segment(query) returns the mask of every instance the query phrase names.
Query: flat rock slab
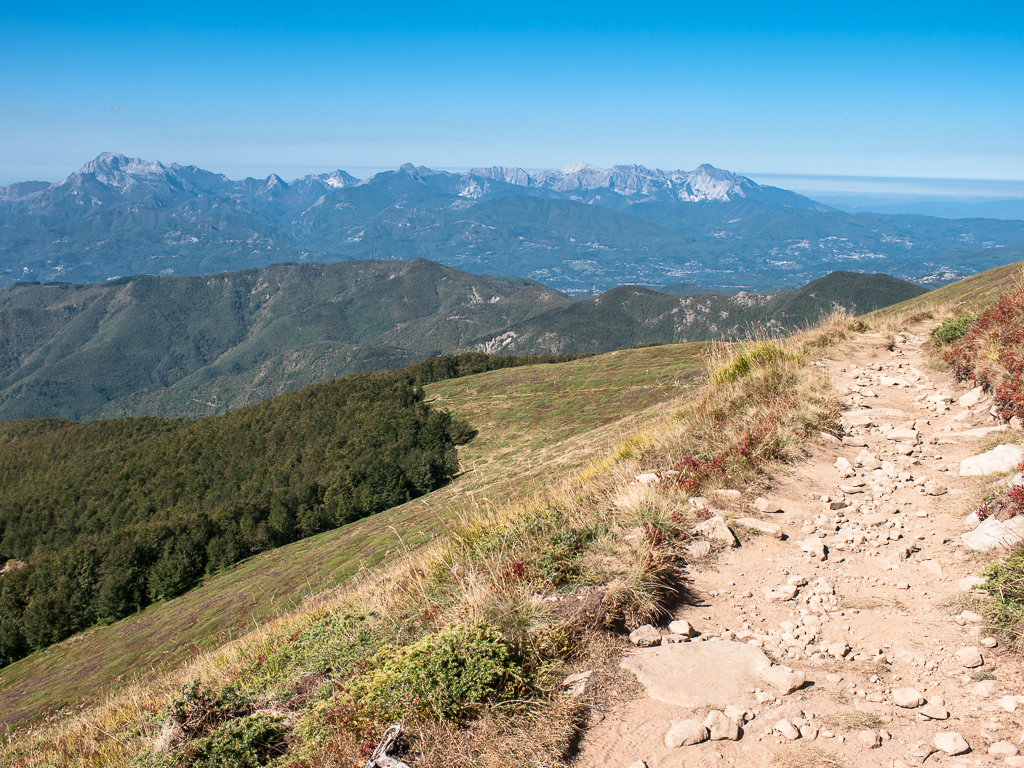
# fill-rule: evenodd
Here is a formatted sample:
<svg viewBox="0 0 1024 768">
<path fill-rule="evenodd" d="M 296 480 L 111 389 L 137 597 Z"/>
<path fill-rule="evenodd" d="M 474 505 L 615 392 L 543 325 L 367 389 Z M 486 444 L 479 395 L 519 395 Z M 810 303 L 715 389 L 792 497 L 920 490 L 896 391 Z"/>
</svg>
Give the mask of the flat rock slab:
<svg viewBox="0 0 1024 768">
<path fill-rule="evenodd" d="M 974 476 L 1007 472 L 1013 470 L 1024 458 L 1024 449 L 1017 445 L 1011 444 L 1004 444 L 984 453 L 964 459 L 960 465 L 959 476 Z"/>
<path fill-rule="evenodd" d="M 724 641 L 707 641 L 698 643 L 676 644 L 632 651 L 621 663 L 621 667 L 634 673 L 651 698 L 666 703 L 688 708 L 720 704 L 724 702 L 736 703 L 750 698 L 748 691 L 763 686 L 763 675 L 772 665 L 761 649 L 743 643 Z"/>
<path fill-rule="evenodd" d="M 1004 547 L 1009 547 L 1024 537 L 1024 517 L 1014 517 L 1004 521 L 989 517 L 973 530 L 961 535 L 962 541 L 967 548 L 978 551 L 984 551 Z"/>
</svg>

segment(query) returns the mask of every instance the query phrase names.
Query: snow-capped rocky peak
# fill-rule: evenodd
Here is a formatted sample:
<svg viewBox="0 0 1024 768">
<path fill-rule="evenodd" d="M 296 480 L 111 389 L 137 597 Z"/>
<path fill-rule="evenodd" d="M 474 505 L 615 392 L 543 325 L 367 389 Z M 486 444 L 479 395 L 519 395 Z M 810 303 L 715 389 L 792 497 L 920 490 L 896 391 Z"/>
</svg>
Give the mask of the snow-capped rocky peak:
<svg viewBox="0 0 1024 768">
<path fill-rule="evenodd" d="M 346 172 L 339 169 L 329 174 L 320 175 L 318 178 L 326 185 L 333 188 L 341 188 L 349 186 L 359 180 Z"/>
<path fill-rule="evenodd" d="M 718 201 L 725 202 L 740 197 L 746 197 L 748 190 L 756 189 L 756 185 L 748 179 L 703 163 L 692 172 L 688 173 L 685 186 L 680 192 L 678 196 L 680 200 L 701 201 Z"/>
<path fill-rule="evenodd" d="M 130 158 L 120 153 L 104 152 L 67 178 L 62 184 L 80 185 L 86 177 L 91 177 L 103 185 L 113 188 L 124 193 L 141 182 L 148 183 L 168 175 L 168 170 L 158 161 L 149 162 L 138 158 Z"/>
</svg>

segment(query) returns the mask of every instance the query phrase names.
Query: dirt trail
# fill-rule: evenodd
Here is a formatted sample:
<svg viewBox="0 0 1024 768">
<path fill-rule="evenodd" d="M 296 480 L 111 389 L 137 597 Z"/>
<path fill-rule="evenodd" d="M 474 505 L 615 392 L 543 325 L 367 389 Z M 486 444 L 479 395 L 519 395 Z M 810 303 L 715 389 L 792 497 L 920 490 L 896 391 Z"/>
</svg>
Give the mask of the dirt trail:
<svg viewBox="0 0 1024 768">
<path fill-rule="evenodd" d="M 958 400 L 968 389 L 954 383 L 948 372 L 933 369 L 920 349 L 925 337 L 904 334 L 892 351 L 882 337 L 868 337 L 842 360 L 818 362 L 837 386 L 849 435 L 842 443 L 823 439 L 811 447 L 809 459 L 778 480 L 764 496 L 784 511 L 757 512 L 751 500 L 709 495 L 710 504 L 725 511 L 742 544 L 723 553 L 713 568 L 692 574 L 701 603 L 678 612 L 700 634 L 690 639 L 669 636 L 659 647 L 634 651 L 636 658 L 670 657 L 684 641 L 688 652 L 717 656 L 728 642 L 756 645 L 774 662 L 804 673 L 807 683 L 787 695 L 764 681 L 746 685 L 740 701 L 707 701 L 703 707 L 689 707 L 644 696 L 595 714 L 585 735 L 574 768 L 674 768 L 684 766 L 784 766 L 1023 765 L 1024 757 L 1014 757 L 1024 724 L 1024 687 L 1017 658 L 986 633 L 979 616 L 964 611 L 961 598 L 991 556 L 972 552 L 963 545 L 964 520 L 994 477 L 959 477 L 960 461 L 998 443 L 1023 443 L 1021 432 L 1000 432 L 986 397 L 967 409 Z M 729 707 L 732 719 L 743 723 L 741 737 L 669 748 L 664 741 L 673 722 L 705 719 L 709 710 Z M 779 524 L 783 538 L 751 534 L 734 523 L 741 516 Z M 937 734 L 959 733 L 970 749 L 955 756 L 936 748 Z M 949 736 L 938 738 L 953 753 L 964 746 Z M 817 558 L 815 540 L 826 545 L 826 560 Z"/>
</svg>

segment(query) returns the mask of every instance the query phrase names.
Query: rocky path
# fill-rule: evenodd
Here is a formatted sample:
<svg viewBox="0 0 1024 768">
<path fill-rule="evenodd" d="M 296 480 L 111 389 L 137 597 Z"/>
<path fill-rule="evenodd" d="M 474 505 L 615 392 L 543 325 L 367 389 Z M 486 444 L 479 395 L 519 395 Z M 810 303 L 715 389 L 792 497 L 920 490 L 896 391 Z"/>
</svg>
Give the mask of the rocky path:
<svg viewBox="0 0 1024 768">
<path fill-rule="evenodd" d="M 985 631 L 981 617 L 963 607 L 980 571 L 995 555 L 964 546 L 965 518 L 993 482 L 993 475 L 961 476 L 971 459 L 995 443 L 1013 444 L 1002 466 L 1020 454 L 1021 433 L 997 422 L 987 398 L 954 383 L 948 372 L 931 369 L 921 349 L 924 338 L 903 334 L 892 351 L 881 337 L 869 338 L 841 361 L 820 361 L 836 385 L 844 405 L 845 439 L 821 437 L 807 460 L 756 500 L 728 491 L 697 501 L 713 511 L 706 535 L 740 539 L 708 569 L 693 575 L 701 603 L 681 610 L 672 625 L 635 632 L 636 650 L 622 663 L 644 684 L 647 695 L 595 714 L 574 764 L 577 768 L 674 768 L 678 766 L 1024 766 L 1024 687 L 1019 660 Z M 977 530 L 974 547 L 995 541 L 985 529 Z"/>
</svg>

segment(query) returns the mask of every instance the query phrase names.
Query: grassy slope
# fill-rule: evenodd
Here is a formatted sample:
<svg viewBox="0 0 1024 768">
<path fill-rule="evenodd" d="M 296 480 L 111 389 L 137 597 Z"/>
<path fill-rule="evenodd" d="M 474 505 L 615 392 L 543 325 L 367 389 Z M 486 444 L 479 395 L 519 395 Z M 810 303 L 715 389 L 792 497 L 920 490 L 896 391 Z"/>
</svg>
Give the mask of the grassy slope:
<svg viewBox="0 0 1024 768">
<path fill-rule="evenodd" d="M 970 312 L 988 304 L 997 296 L 1021 281 L 1024 261 L 1018 261 L 980 273 L 906 301 L 878 310 L 874 314 L 881 316 L 905 313 L 920 313 L 937 311 L 941 309 L 951 313 Z"/>
<path fill-rule="evenodd" d="M 650 417 L 658 404 L 681 393 L 675 384 L 699 373 L 704 345 L 693 344 L 629 350 L 563 364 L 496 371 L 428 386 L 428 397 L 469 420 L 480 432 L 478 439 L 459 450 L 465 471 L 453 484 L 426 497 L 359 522 L 253 558 L 171 602 L 154 605 L 141 614 L 109 626 L 94 628 L 0 670 L 0 722 L 8 724 L 80 701 L 93 702 L 112 681 L 176 665 L 197 652 L 217 646 L 232 635 L 294 608 L 307 596 L 338 585 L 364 567 L 378 563 L 401 547 L 412 547 L 437 535 L 455 518 L 470 512 L 480 502 L 520 493 L 594 457 L 613 444 L 628 423 Z"/>
</svg>

